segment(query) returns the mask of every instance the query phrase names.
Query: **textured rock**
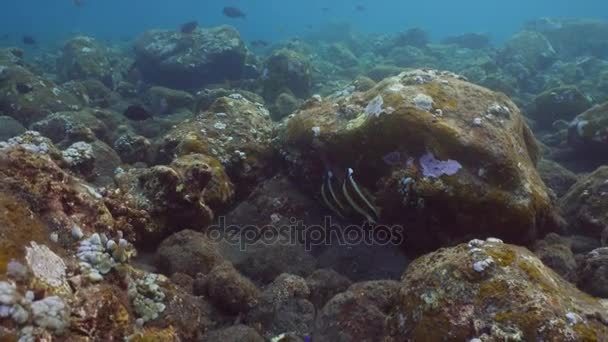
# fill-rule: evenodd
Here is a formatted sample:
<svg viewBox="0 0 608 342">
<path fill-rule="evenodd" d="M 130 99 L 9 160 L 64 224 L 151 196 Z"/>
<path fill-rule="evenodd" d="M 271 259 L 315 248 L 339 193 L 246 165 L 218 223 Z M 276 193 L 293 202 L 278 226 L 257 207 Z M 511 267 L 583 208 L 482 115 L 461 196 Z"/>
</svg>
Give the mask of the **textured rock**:
<svg viewBox="0 0 608 342">
<path fill-rule="evenodd" d="M 8 139 L 21 134 L 25 132 L 26 128 L 13 118 L 8 116 L 0 116 L 0 141 L 8 140 Z"/>
<path fill-rule="evenodd" d="M 236 93 L 226 97 L 218 98 L 208 110 L 200 113 L 192 120 L 186 120 L 179 124 L 164 136 L 159 142 L 159 159 L 164 162 L 170 162 L 176 156 L 182 156 L 193 153 L 198 153 L 211 156 L 220 161 L 233 182 L 237 187 L 237 196 L 241 191 L 247 193 L 263 179 L 267 176 L 272 167 L 272 159 L 273 153 L 270 144 L 272 125 L 268 111 L 260 104 L 249 101 L 241 95 Z"/>
<path fill-rule="evenodd" d="M 111 64 L 105 47 L 96 42 L 94 38 L 82 36 L 79 36 L 68 41 L 63 47 L 61 56 L 57 62 L 58 72 L 62 81 L 95 79 L 105 84 L 106 86 L 113 87 L 114 83 Z"/>
<path fill-rule="evenodd" d="M 245 325 L 240 324 L 225 328 L 211 331 L 206 334 L 203 339 L 204 341 L 213 342 L 265 342 L 264 338 L 259 335 L 256 330 L 252 328 Z"/>
<path fill-rule="evenodd" d="M 259 291 L 255 285 L 248 279 L 240 274 L 229 262 L 225 262 L 214 267 L 205 279 L 209 298 L 220 310 L 233 314 L 245 314 L 258 304 L 259 296 Z"/>
<path fill-rule="evenodd" d="M 380 341 L 387 337 L 387 332 L 385 324 L 390 309 L 393 305 L 400 284 L 395 281 L 371 281 L 369 282 L 355 283 L 344 292 L 336 295 L 326 304 L 316 317 L 313 337 L 314 341 Z"/>
<path fill-rule="evenodd" d="M 415 260 L 403 276 L 396 301 L 388 322 L 390 334 L 395 341 L 406 339 L 423 339 L 431 341 L 446 339 L 461 340 L 476 338 L 487 340 L 519 339 L 524 340 L 562 340 L 567 341 L 590 340 L 603 340 L 608 330 L 606 323 L 606 302 L 591 297 L 583 293 L 557 275 L 526 249 L 492 240 L 474 240 L 469 243 L 439 250 Z"/>
<path fill-rule="evenodd" d="M 29 126 L 32 123 L 43 118 L 48 114 L 60 111 L 77 110 L 81 109 L 81 102 L 74 96 L 51 81 L 35 74 L 20 65 L 12 65 L 10 66 L 4 66 L 0 78 L 0 110 L 5 115 L 12 117 L 25 126 Z"/>
<path fill-rule="evenodd" d="M 259 299 L 258 305 L 246 316 L 245 320 L 251 325 L 259 325 L 264 334 L 267 339 L 286 332 L 291 332 L 301 336 L 305 336 L 310 335 L 315 315 L 315 309 L 313 304 L 306 299 L 310 296 L 310 291 L 304 279 L 300 277 L 288 274 L 282 274 L 271 284 L 264 290 Z"/>
<path fill-rule="evenodd" d="M 195 276 L 199 273 L 208 274 L 215 266 L 220 264 L 223 260 L 217 246 L 204 235 L 204 234 L 190 230 L 183 230 L 168 237 L 161 243 L 156 254 L 157 263 L 160 270 L 166 274 L 171 275 L 177 272 Z"/>
<path fill-rule="evenodd" d="M 593 107 L 577 116 L 570 124 L 570 128 L 568 132 L 568 141 L 571 146 L 580 151 L 585 151 L 585 153 L 600 156 L 605 160 L 605 153 L 608 148 L 608 102 Z"/>
<path fill-rule="evenodd" d="M 584 291 L 594 296 L 604 298 L 608 298 L 608 247 L 603 247 L 594 250 L 586 254 L 581 260 L 577 271 L 578 281 L 578 286 Z"/>
<path fill-rule="evenodd" d="M 534 100 L 535 104 L 535 109 L 530 115 L 536 122 L 539 128 L 549 128 L 554 121 L 561 120 L 571 121 L 576 116 L 590 108 L 591 104 L 587 97 L 579 90 L 575 87 L 571 86 L 561 86 L 563 87 L 553 88 L 546 91 L 537 96 Z"/>
<path fill-rule="evenodd" d="M 417 69 L 383 81 L 370 91 L 318 102 L 309 102 L 279 129 L 278 147 L 288 163 L 290 172 L 300 183 L 319 194 L 325 171 L 328 167 L 340 178 L 345 178 L 347 168 L 352 168 L 356 182 L 370 194 L 370 199 L 378 209 L 382 221 L 407 226 L 418 247 L 435 244 L 438 240 L 460 240 L 471 234 L 496 235 L 516 241 L 530 241 L 537 232 L 555 228 L 555 212 L 546 189 L 535 168 L 539 153 L 535 139 L 515 105 L 505 96 L 471 84 L 450 73 Z M 437 236 L 429 237 L 430 230 L 441 231 Z"/>
<path fill-rule="evenodd" d="M 203 229 L 213 220 L 213 212 L 204 201 L 206 187 L 213 178 L 214 173 L 210 165 L 199 162 L 166 166 L 156 166 L 146 169 L 133 169 L 117 174 L 116 179 L 116 188 L 106 195 L 105 201 L 115 217 L 137 234 L 137 241 L 148 244 L 159 241 L 172 233 L 185 229 Z"/>
<path fill-rule="evenodd" d="M 190 93 L 163 87 L 154 86 L 148 89 L 146 97 L 148 102 L 155 113 L 161 114 L 169 114 L 181 111 L 193 111 L 194 98 Z"/>
<path fill-rule="evenodd" d="M 499 59 L 503 64 L 516 63 L 520 63 L 525 67 L 528 72 L 536 72 L 536 70 L 541 70 L 550 64 L 556 57 L 556 52 L 548 39 L 541 33 L 533 31 L 521 31 L 513 36 L 505 43 L 504 47 L 500 53 Z"/>
<path fill-rule="evenodd" d="M 210 83 L 216 83 L 228 79 L 236 79 L 240 77 L 245 63 L 246 49 L 238 32 L 233 28 L 226 25 L 214 28 L 196 30 L 191 34 L 183 34 L 179 32 L 165 31 L 149 31 L 140 36 L 135 43 L 135 50 L 137 66 L 143 73 L 144 78 L 154 83 L 178 89 L 191 89 L 203 86 Z"/>
<path fill-rule="evenodd" d="M 265 64 L 265 71 L 262 77 L 264 80 L 264 90 L 263 88 L 264 98 L 268 101 L 273 101 L 280 93 L 288 92 L 300 98 L 306 98 L 311 95 L 312 81 L 312 74 L 310 62 L 304 55 L 292 50 L 282 49 L 273 53 L 268 59 Z"/>
<path fill-rule="evenodd" d="M 555 162 L 547 159 L 541 159 L 538 164 L 538 172 L 541 178 L 544 182 L 555 194 L 559 198 L 566 194 L 572 185 L 578 180 L 578 176 L 574 173 Z"/>
<path fill-rule="evenodd" d="M 331 269 L 319 269 L 305 279 L 306 281 L 311 293 L 310 300 L 318 309 L 322 308 L 334 295 L 346 291 L 351 284 L 350 280 Z"/>
<path fill-rule="evenodd" d="M 571 187 L 567 194 L 562 197 L 560 201 L 560 207 L 565 219 L 568 221 L 570 228 L 574 234 L 585 235 L 599 239 L 602 235 L 604 231 L 608 231 L 608 216 L 606 216 L 608 205 L 608 167 L 601 167 L 592 173 L 579 179 L 579 181 Z"/>
<path fill-rule="evenodd" d="M 543 263 L 565 279 L 575 284 L 577 280 L 576 272 L 577 264 L 571 248 L 571 241 L 567 238 L 551 233 L 535 243 L 533 251 Z"/>
</svg>

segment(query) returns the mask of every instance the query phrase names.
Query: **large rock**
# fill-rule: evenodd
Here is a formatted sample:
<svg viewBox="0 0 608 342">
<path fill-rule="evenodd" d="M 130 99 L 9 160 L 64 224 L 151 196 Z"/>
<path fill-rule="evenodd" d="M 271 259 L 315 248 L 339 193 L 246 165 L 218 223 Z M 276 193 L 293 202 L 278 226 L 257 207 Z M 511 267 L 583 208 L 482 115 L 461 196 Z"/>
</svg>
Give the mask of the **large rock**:
<svg viewBox="0 0 608 342">
<path fill-rule="evenodd" d="M 595 106 L 577 116 L 570 124 L 570 128 L 568 132 L 568 141 L 571 146 L 578 150 L 595 155 L 601 156 L 605 160 L 605 153 L 608 149 L 608 102 Z"/>
<path fill-rule="evenodd" d="M 582 178 L 570 188 L 568 192 L 560 201 L 561 210 L 564 216 L 574 233 L 599 238 L 603 236 L 608 237 L 608 217 L 606 214 L 608 207 L 608 166 L 602 166 L 590 174 Z"/>
<path fill-rule="evenodd" d="M 569 19 L 565 20 L 547 19 L 554 22 L 554 29 L 544 32 L 558 53 L 566 58 L 574 58 L 582 56 L 593 56 L 604 59 L 608 56 L 608 42 L 605 35 L 608 34 L 608 23 L 602 20 L 590 19 Z"/>
<path fill-rule="evenodd" d="M 535 110 L 531 112 L 531 116 L 536 122 L 540 128 L 550 128 L 552 123 L 558 120 L 563 120 L 570 121 L 577 115 L 582 113 L 590 108 L 590 102 L 586 96 L 574 86 L 563 86 L 550 89 L 542 93 L 535 98 Z"/>
<path fill-rule="evenodd" d="M 7 116 L 0 116 L 0 141 L 8 140 L 8 139 L 21 134 L 25 132 L 26 128 L 16 120 L 14 118 Z"/>
<path fill-rule="evenodd" d="M 573 283 L 576 283 L 576 269 L 577 265 L 574 254 L 571 247 L 573 242 L 568 238 L 552 233 L 550 233 L 541 240 L 538 240 L 534 245 L 534 252 L 543 263 L 565 279 Z"/>
<path fill-rule="evenodd" d="M 217 244 L 207 238 L 205 234 L 186 229 L 170 236 L 161 243 L 156 253 L 156 261 L 159 268 L 165 274 L 172 275 L 177 272 L 194 276 L 200 273 L 204 274 L 208 274 L 215 266 L 220 264 L 223 260 L 218 248 Z"/>
<path fill-rule="evenodd" d="M 608 302 L 596 299 L 582 292 L 549 269 L 529 251 L 524 248 L 506 244 L 495 240 L 474 240 L 467 244 L 462 244 L 451 248 L 441 249 L 418 259 L 411 264 L 401 280 L 398 296 L 388 322 L 389 332 L 394 341 L 413 340 L 437 341 L 446 340 L 468 340 L 476 337 L 482 341 L 507 340 L 527 340 L 603 341 L 608 333 L 607 312 Z"/>
<path fill-rule="evenodd" d="M 161 240 L 172 233 L 185 229 L 195 229 L 199 230 L 204 228 L 213 220 L 213 211 L 204 201 L 212 192 L 207 193 L 207 187 L 217 181 L 216 176 L 221 175 L 221 179 L 227 179 L 222 170 L 217 168 L 217 161 L 208 165 L 205 161 L 194 158 L 184 159 L 177 158 L 170 166 L 156 166 L 145 169 L 133 169 L 117 174 L 116 179 L 116 189 L 109 192 L 105 200 L 115 217 L 135 231 L 139 242 L 150 245 Z"/>
<path fill-rule="evenodd" d="M 192 34 L 183 34 L 179 32 L 155 30 L 144 33 L 135 43 L 135 50 L 137 66 L 143 72 L 144 78 L 151 82 L 173 88 L 180 89 L 192 89 L 229 79 L 238 79 L 241 75 L 245 63 L 246 53 L 246 48 L 238 32 L 234 28 L 227 26 L 221 26 L 215 28 L 195 30 Z"/>
<path fill-rule="evenodd" d="M 60 111 L 79 110 L 81 107 L 81 102 L 73 95 L 60 87 L 50 80 L 34 74 L 27 69 L 19 65 L 0 65 L 0 112 L 12 117 L 25 126 L 29 126 L 33 122 L 42 119 L 48 114 Z"/>
<path fill-rule="evenodd" d="M 502 65 L 519 63 L 525 67 L 527 72 L 534 73 L 547 67 L 557 58 L 557 54 L 550 41 L 540 32 L 530 31 L 524 30 L 516 34 L 506 41 L 499 55 L 499 59 Z"/>
<path fill-rule="evenodd" d="M 264 98 L 268 101 L 273 101 L 280 93 L 290 92 L 297 97 L 305 98 L 311 95 L 312 81 L 312 71 L 310 63 L 306 56 L 295 51 L 287 49 L 281 49 L 272 54 L 265 63 L 265 69 L 262 76 L 264 89 L 263 90 Z"/>
<path fill-rule="evenodd" d="M 380 281 L 372 281 L 353 284 L 348 290 L 333 297 L 323 308 L 316 317 L 313 337 L 315 341 L 381 341 L 388 337 L 385 322 L 396 297 L 400 284 L 396 281 L 382 280 Z"/>
<path fill-rule="evenodd" d="M 456 75 L 446 72 L 415 70 L 385 80 L 369 91 L 321 101 L 312 99 L 279 129 L 278 147 L 288 163 L 289 173 L 321 199 L 321 187 L 326 170 L 331 169 L 338 178 L 344 178 L 349 167 L 354 171 L 353 182 L 368 192 L 368 201 L 377 208 L 382 222 L 405 226 L 411 235 L 411 242 L 418 247 L 436 246 L 438 242 L 460 240 L 472 235 L 497 235 L 515 241 L 529 241 L 537 232 L 553 228 L 555 213 L 546 189 L 535 168 L 539 155 L 538 146 L 517 107 L 505 96 L 464 81 Z M 355 219 L 362 216 L 344 210 L 339 214 Z M 365 214 L 373 219 L 371 208 Z M 359 200 L 359 206 L 369 207 Z"/>
<path fill-rule="evenodd" d="M 604 298 L 608 298 L 608 247 L 602 247 L 594 250 L 585 255 L 580 262 L 577 274 L 579 279 L 578 284 L 579 288 L 594 296 Z"/>
<path fill-rule="evenodd" d="M 545 183 L 555 194 L 559 198 L 566 194 L 572 185 L 576 183 L 578 177 L 576 174 L 557 163 L 548 159 L 542 158 L 538 164 L 538 171 L 542 179 Z"/>
<path fill-rule="evenodd" d="M 285 230 L 297 220 L 308 226 L 322 224 L 322 213 L 318 203 L 308 197 L 297 188 L 296 184 L 284 175 L 278 175 L 259 184 L 247 198 L 226 214 L 223 226 L 214 226 L 224 231 L 222 235 L 226 237 L 221 244 L 223 253 L 241 272 L 255 281 L 265 284 L 272 282 L 280 273 L 288 273 L 300 276 L 306 276 L 315 270 L 316 263 L 314 257 L 305 248 L 304 244 L 289 242 L 294 240 L 296 232 L 292 230 Z M 234 234 L 228 238 L 227 234 Z"/>
<path fill-rule="evenodd" d="M 312 330 L 315 314 L 315 310 L 314 305 L 307 299 L 310 295 L 310 291 L 304 279 L 294 275 L 286 274 L 282 274 L 271 284 L 263 291 L 259 298 L 258 304 L 248 313 L 245 319 L 249 325 L 259 326 L 267 339 L 286 332 L 291 332 L 301 336 L 309 336 Z"/>
<path fill-rule="evenodd" d="M 68 41 L 63 47 L 61 56 L 57 59 L 57 68 L 60 79 L 64 82 L 75 80 L 87 80 L 91 79 L 100 81 L 108 87 L 114 88 L 114 83 L 112 65 L 108 56 L 108 52 L 106 48 L 97 42 L 94 38 L 83 36 L 79 36 Z"/>
<path fill-rule="evenodd" d="M 216 158 L 224 167 L 237 187 L 237 195 L 242 190 L 246 189 L 250 190 L 269 174 L 269 170 L 273 168 L 272 160 L 273 152 L 270 144 L 272 125 L 268 112 L 261 104 L 252 102 L 236 93 L 229 96 L 218 98 L 209 109 L 198 114 L 195 119 L 185 120 L 163 136 L 159 143 L 159 158 L 161 162 L 169 162 L 176 156 L 182 156 L 194 153 L 206 154 Z"/>
</svg>

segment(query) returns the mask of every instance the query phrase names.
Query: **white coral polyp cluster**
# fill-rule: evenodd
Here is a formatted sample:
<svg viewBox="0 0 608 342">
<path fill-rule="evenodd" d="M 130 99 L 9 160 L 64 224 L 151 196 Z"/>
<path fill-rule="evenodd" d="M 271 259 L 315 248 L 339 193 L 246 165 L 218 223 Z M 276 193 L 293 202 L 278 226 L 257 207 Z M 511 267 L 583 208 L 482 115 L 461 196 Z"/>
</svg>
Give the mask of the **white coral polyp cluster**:
<svg viewBox="0 0 608 342">
<path fill-rule="evenodd" d="M 33 291 L 27 291 L 24 296 L 19 293 L 15 284 L 7 281 L 0 281 L 0 318 L 9 318 L 15 322 L 18 326 L 23 327 L 21 336 L 30 336 L 34 330 L 34 326 L 45 329 L 57 335 L 62 334 L 69 325 L 69 309 L 63 299 L 57 296 L 50 296 L 34 302 L 35 297 Z"/>
<path fill-rule="evenodd" d="M 81 141 L 73 144 L 65 150 L 62 153 L 64 161 L 71 166 L 75 166 L 85 164 L 91 161 L 94 157 L 93 149 L 91 145 L 85 142 Z"/>
<path fill-rule="evenodd" d="M 133 246 L 120 235 L 117 240 L 110 239 L 104 234 L 99 234 L 95 233 L 88 238 L 81 241 L 76 255 L 80 262 L 79 264 L 82 272 L 86 275 L 89 280 L 94 281 L 101 281 L 104 275 L 108 273 L 119 264 L 127 262 L 134 253 Z"/>
<path fill-rule="evenodd" d="M 165 295 L 161 287 L 158 282 L 163 276 L 156 274 L 150 273 L 139 279 L 129 282 L 128 295 L 138 316 L 141 321 L 146 322 L 156 319 L 166 308 L 164 303 Z"/>
<path fill-rule="evenodd" d="M 0 150 L 8 149 L 14 147 L 19 146 L 32 153 L 37 154 L 48 154 L 50 150 L 50 140 L 42 136 L 39 132 L 35 131 L 27 131 L 21 135 L 9 139 L 9 140 L 0 142 Z"/>
<path fill-rule="evenodd" d="M 473 260 L 472 269 L 478 273 L 482 273 L 496 264 L 493 258 L 485 252 L 483 248 L 488 245 L 494 245 L 503 243 L 503 241 L 497 238 L 490 237 L 485 240 L 475 239 L 471 240 L 468 244 L 469 252 Z"/>
</svg>

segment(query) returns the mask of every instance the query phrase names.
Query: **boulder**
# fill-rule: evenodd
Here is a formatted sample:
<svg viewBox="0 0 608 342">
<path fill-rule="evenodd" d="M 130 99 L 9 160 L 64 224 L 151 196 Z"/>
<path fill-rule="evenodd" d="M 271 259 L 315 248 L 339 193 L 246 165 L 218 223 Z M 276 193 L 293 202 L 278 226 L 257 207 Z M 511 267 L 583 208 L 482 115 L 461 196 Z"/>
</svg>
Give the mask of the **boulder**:
<svg viewBox="0 0 608 342">
<path fill-rule="evenodd" d="M 312 99 L 278 128 L 277 147 L 287 162 L 289 173 L 323 204 L 332 202 L 323 200 L 322 191 L 327 169 L 331 170 L 336 179 L 332 181 L 334 190 L 353 193 L 360 190 L 361 195 L 352 201 L 359 209 L 342 197 L 344 210 L 333 211 L 338 216 L 346 216 L 356 223 L 365 220 L 406 227 L 412 246 L 429 247 L 460 240 L 472 235 L 499 236 L 515 241 L 531 241 L 537 233 L 554 229 L 558 220 L 546 188 L 536 170 L 540 149 L 517 107 L 505 96 L 467 82 L 452 73 L 429 70 L 415 70 L 386 79 L 369 91 L 340 97 L 330 97 L 324 100 Z"/>
<path fill-rule="evenodd" d="M 419 258 L 413 262 L 403 276 L 388 322 L 388 330 L 394 341 L 407 339 L 435 341 L 444 340 L 468 340 L 477 338 L 482 341 L 503 340 L 602 340 L 608 332 L 606 313 L 607 303 L 585 294 L 556 274 L 525 248 L 505 244 L 496 239 L 473 240 L 469 243 L 442 249 Z"/>
<path fill-rule="evenodd" d="M 546 91 L 537 96 L 534 100 L 535 104 L 535 110 L 530 114 L 537 124 L 539 129 L 545 129 L 550 128 L 555 121 L 560 120 L 571 121 L 574 117 L 590 108 L 590 100 L 574 86 L 561 86 L 563 87 L 553 88 Z"/>
<path fill-rule="evenodd" d="M 306 56 L 293 50 L 286 49 L 282 49 L 273 53 L 266 62 L 264 71 L 262 75 L 263 81 L 263 96 L 268 101 L 273 101 L 280 93 L 289 92 L 299 98 L 306 98 L 311 95 L 312 83 L 312 70 L 310 62 Z"/>
<path fill-rule="evenodd" d="M 241 76 L 245 62 L 246 54 L 246 48 L 237 30 L 227 25 L 208 29 L 198 29 L 189 34 L 164 30 L 155 30 L 146 32 L 135 41 L 135 54 L 137 66 L 141 71 L 145 79 L 150 82 L 172 88 L 185 90 L 199 88 L 211 83 L 217 83 L 229 79 L 237 79 Z"/>
<path fill-rule="evenodd" d="M 572 233 L 576 234 L 589 236 L 598 239 L 602 237 L 608 238 L 608 217 L 606 214 L 608 207 L 608 166 L 602 166 L 590 174 L 579 179 L 561 199 L 559 203 L 561 211 L 568 222 Z"/>
<path fill-rule="evenodd" d="M 94 38 L 83 36 L 79 36 L 68 41 L 64 46 L 61 54 L 57 61 L 57 68 L 60 79 L 64 82 L 75 80 L 87 80 L 91 79 L 100 81 L 108 87 L 113 88 L 114 84 L 113 73 L 107 49 L 99 43 Z"/>
<path fill-rule="evenodd" d="M 228 96 L 218 98 L 208 110 L 200 113 L 193 119 L 188 119 L 177 125 L 161 138 L 159 142 L 159 154 L 158 158 L 160 162 L 169 162 L 176 156 L 182 156 L 193 153 L 198 153 L 211 156 L 218 160 L 230 176 L 232 181 L 236 185 L 237 197 L 242 190 L 245 194 L 266 177 L 273 168 L 272 160 L 273 154 L 270 143 L 272 128 L 269 112 L 261 104 L 252 102 L 236 92 Z"/>
</svg>

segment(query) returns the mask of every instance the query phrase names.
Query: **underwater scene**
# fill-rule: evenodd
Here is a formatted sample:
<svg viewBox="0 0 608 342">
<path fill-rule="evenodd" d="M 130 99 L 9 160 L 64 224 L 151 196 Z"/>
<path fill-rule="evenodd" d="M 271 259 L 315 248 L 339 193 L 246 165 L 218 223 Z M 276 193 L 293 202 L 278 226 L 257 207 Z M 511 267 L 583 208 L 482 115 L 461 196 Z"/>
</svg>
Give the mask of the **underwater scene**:
<svg viewBox="0 0 608 342">
<path fill-rule="evenodd" d="M 480 1 L 314 0 L 4 0 L 0 17 L 0 342 L 57 341 L 351 342 L 460 341 L 608 341 L 608 2 L 595 0 Z"/>
</svg>

